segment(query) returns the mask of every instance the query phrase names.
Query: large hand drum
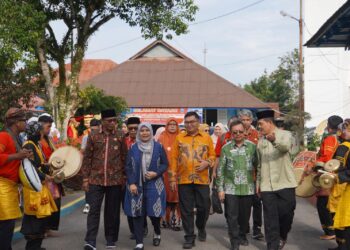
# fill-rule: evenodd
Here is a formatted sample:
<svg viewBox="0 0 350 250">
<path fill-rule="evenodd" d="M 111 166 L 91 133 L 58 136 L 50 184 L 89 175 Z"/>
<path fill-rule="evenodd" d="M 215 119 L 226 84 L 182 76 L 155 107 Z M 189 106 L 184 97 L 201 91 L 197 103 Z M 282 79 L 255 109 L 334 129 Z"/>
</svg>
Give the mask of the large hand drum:
<svg viewBox="0 0 350 250">
<path fill-rule="evenodd" d="M 79 171 L 81 167 L 82 163 L 82 158 L 81 153 L 74 147 L 70 146 L 66 146 L 58 149 L 52 154 L 49 160 L 49 162 L 52 168 L 54 173 L 53 175 L 57 178 L 63 181 L 62 179 L 67 179 L 72 177 L 76 175 Z"/>
<path fill-rule="evenodd" d="M 316 152 L 310 151 L 303 151 L 298 154 L 295 158 L 293 162 L 293 168 L 298 185 L 295 191 L 297 196 L 305 198 L 313 196 L 318 190 L 319 188 L 315 185 L 314 180 L 314 178 L 318 175 L 314 173 L 312 169 L 315 164 L 316 160 Z"/>
<path fill-rule="evenodd" d="M 41 191 L 42 187 L 42 185 L 39 177 L 35 168 L 32 164 L 29 159 L 25 158 L 27 159 L 22 160 L 21 167 L 20 165 L 19 171 L 19 175 L 22 185 L 34 191 L 39 192 Z"/>
<path fill-rule="evenodd" d="M 314 177 L 315 179 L 316 174 L 311 174 L 305 175 L 304 169 L 300 168 L 294 168 L 294 171 L 298 185 L 295 190 L 296 194 L 296 196 L 305 198 L 313 196 L 318 190 L 318 189 L 313 183 Z"/>
</svg>

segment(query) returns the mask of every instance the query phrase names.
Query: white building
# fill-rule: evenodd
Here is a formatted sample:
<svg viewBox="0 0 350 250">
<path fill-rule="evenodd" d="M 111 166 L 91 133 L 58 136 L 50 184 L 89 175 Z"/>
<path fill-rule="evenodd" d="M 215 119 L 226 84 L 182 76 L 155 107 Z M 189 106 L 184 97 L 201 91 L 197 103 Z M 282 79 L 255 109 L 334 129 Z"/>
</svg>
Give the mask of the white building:
<svg viewBox="0 0 350 250">
<path fill-rule="evenodd" d="M 311 121 L 307 122 L 307 127 L 312 127 L 316 126 L 331 115 L 339 115 L 344 118 L 350 118 L 350 51 L 347 51 L 343 48 L 308 48 L 304 47 L 305 79 L 305 108 L 306 112 L 310 113 L 312 117 Z M 308 41 L 319 29 L 347 0 L 304 0 L 304 12 L 305 26 L 304 33 L 304 41 Z"/>
</svg>

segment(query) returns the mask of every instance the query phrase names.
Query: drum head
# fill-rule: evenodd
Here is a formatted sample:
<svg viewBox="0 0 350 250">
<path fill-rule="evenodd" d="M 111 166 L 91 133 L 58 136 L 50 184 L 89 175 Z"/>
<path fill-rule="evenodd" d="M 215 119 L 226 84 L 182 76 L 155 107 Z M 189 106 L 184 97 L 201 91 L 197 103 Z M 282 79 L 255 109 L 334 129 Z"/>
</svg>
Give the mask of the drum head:
<svg viewBox="0 0 350 250">
<path fill-rule="evenodd" d="M 306 171 L 310 173 L 316 162 L 316 157 L 317 153 L 313 151 L 302 151 L 294 158 L 293 163 L 293 167 L 296 168 L 302 168 Z"/>
<path fill-rule="evenodd" d="M 62 159 L 62 162 L 64 162 L 64 166 L 60 169 L 63 170 L 64 175 L 66 179 L 70 178 L 76 175 L 79 171 L 81 167 L 82 162 L 82 158 L 81 154 L 77 148 L 70 146 L 66 146 L 58 149 L 52 154 L 49 160 L 50 165 L 51 164 L 53 160 Z"/>
<path fill-rule="evenodd" d="M 23 160 L 19 170 L 19 175 L 22 185 L 34 191 L 39 192 L 41 191 L 42 187 L 42 185 L 39 177 L 35 168 L 32 164 L 29 159 L 25 159 Z"/>
<path fill-rule="evenodd" d="M 306 176 L 305 175 L 302 181 L 302 178 L 304 171 L 302 168 L 295 168 L 294 171 L 295 174 L 298 182 L 298 185 L 295 191 L 296 191 L 296 196 L 305 198 L 313 196 L 317 191 L 318 190 L 313 184 L 313 180 L 316 175 L 315 174 L 311 174 Z"/>
</svg>

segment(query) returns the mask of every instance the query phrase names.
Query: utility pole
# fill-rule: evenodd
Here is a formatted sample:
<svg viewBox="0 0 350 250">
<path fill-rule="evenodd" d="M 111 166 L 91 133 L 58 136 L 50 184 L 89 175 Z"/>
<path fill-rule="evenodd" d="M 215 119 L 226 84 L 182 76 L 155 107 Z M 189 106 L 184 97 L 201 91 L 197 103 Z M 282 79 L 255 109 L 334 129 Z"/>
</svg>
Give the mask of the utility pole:
<svg viewBox="0 0 350 250">
<path fill-rule="evenodd" d="M 300 111 L 299 118 L 299 124 L 301 136 L 301 146 L 305 145 L 304 144 L 304 128 L 305 124 L 304 117 L 305 110 L 304 101 L 304 77 L 303 56 L 303 2 L 304 1 L 300 0 L 300 8 L 299 29 L 299 113 Z"/>
<path fill-rule="evenodd" d="M 282 16 L 291 18 L 297 21 L 299 25 L 299 96 L 298 100 L 299 104 L 298 107 L 299 115 L 299 119 L 300 141 L 302 147 L 304 144 L 304 128 L 305 124 L 304 117 L 305 110 L 304 101 L 304 79 L 303 58 L 303 23 L 304 25 L 303 16 L 303 0 L 300 0 L 300 8 L 299 19 L 283 11 L 279 12 Z"/>
</svg>

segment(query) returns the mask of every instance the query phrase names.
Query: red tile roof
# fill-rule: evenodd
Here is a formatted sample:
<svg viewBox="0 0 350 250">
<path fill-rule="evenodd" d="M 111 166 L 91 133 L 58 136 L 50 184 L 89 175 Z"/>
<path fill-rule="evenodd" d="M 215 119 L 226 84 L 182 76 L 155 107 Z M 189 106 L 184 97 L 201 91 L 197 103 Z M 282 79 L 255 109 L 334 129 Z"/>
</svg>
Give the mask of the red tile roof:
<svg viewBox="0 0 350 250">
<path fill-rule="evenodd" d="M 81 84 L 88 83 L 89 80 L 96 76 L 100 74 L 108 71 L 116 67 L 118 64 L 111 60 L 105 59 L 84 59 L 82 65 L 82 67 L 80 75 L 80 82 Z M 58 73 L 58 69 L 55 69 L 55 76 L 53 80 L 53 84 L 56 86 L 58 85 L 59 79 Z M 70 63 L 65 65 L 66 73 L 67 76 L 71 75 L 70 74 L 71 69 L 71 65 Z"/>
</svg>

